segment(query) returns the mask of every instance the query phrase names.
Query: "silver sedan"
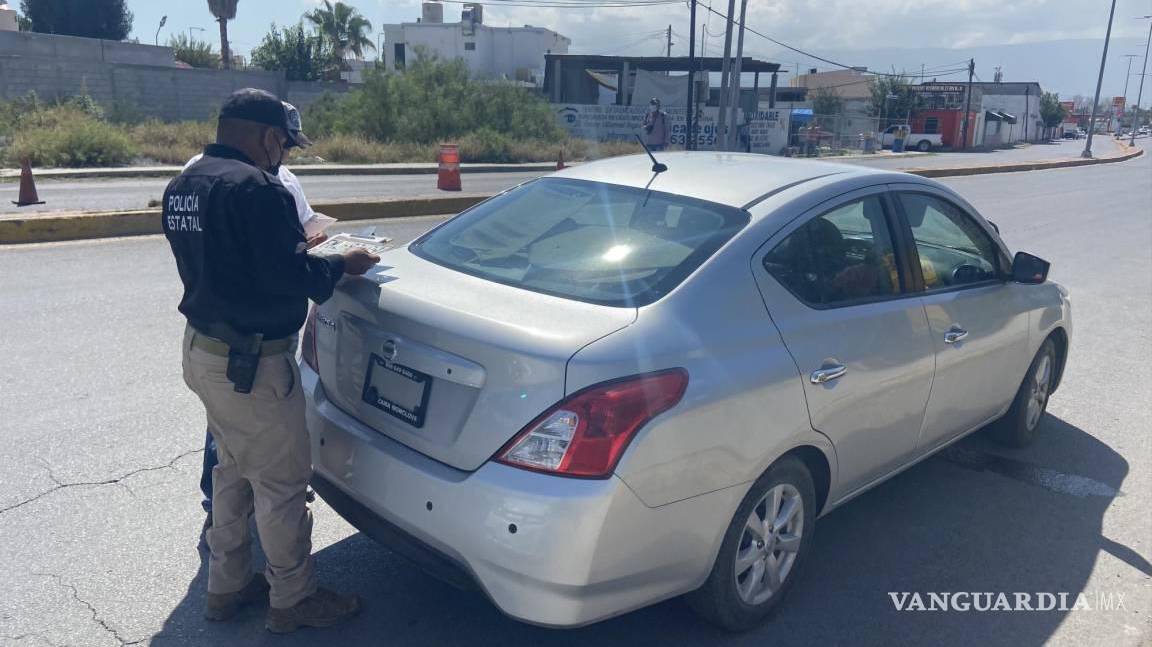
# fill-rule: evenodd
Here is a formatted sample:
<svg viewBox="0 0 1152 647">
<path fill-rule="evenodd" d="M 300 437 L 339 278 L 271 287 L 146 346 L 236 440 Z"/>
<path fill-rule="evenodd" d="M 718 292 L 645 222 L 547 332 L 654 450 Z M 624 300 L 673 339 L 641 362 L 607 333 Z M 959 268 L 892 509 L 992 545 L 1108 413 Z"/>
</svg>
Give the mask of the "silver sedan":
<svg viewBox="0 0 1152 647">
<path fill-rule="evenodd" d="M 753 627 L 781 602 L 810 554 L 816 518 L 973 431 L 983 429 L 1004 443 L 1021 447 L 1037 437 L 1048 398 L 1060 382 L 1071 331 L 1069 295 L 1047 279 L 1048 263 L 1021 251 L 1013 257 L 993 226 L 953 191 L 929 179 L 857 167 L 736 154 L 674 153 L 661 155 L 664 170 L 642 155 L 585 164 L 518 186 L 461 214 L 384 257 L 376 273 L 343 281 L 332 299 L 314 308 L 306 326 L 301 360 L 318 493 L 352 524 L 450 582 L 482 589 L 505 614 L 535 624 L 566 627 L 587 624 L 682 594 L 706 618 L 734 631 Z"/>
</svg>

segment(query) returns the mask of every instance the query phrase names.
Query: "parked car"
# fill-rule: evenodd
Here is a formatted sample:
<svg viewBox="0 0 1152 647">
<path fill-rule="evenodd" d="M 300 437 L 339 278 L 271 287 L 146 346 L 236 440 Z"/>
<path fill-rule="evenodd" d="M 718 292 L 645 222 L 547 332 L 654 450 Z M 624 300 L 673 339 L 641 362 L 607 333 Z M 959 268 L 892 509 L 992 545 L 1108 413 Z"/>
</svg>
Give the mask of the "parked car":
<svg viewBox="0 0 1152 647">
<path fill-rule="evenodd" d="M 1063 130 L 1063 139 L 1078 139 L 1084 136 L 1083 130 L 1076 128 L 1067 128 Z"/>
<path fill-rule="evenodd" d="M 1047 279 L 1048 263 L 1020 251 L 1013 258 L 995 228 L 956 192 L 930 179 L 860 167 L 741 154 L 665 153 L 661 173 L 642 155 L 583 164 L 511 189 L 434 228 L 408 245 L 382 254 L 380 271 L 343 280 L 332 298 L 310 312 L 302 341 L 302 366 L 317 493 L 353 525 L 449 582 L 481 589 L 505 614 L 530 623 L 558 627 L 585 625 L 682 594 L 706 618 L 733 631 L 752 628 L 780 603 L 810 555 L 817 518 L 966 435 L 982 428 L 1005 444 L 1022 447 L 1037 438 L 1048 399 L 1060 384 L 1071 333 L 1069 293 Z"/>
<path fill-rule="evenodd" d="M 942 135 L 937 133 L 933 134 L 912 132 L 911 128 L 907 124 L 890 126 L 883 131 L 880 136 L 882 147 L 888 148 L 892 147 L 897 129 L 902 127 L 908 129 L 908 134 L 905 140 L 905 148 L 911 150 L 917 150 L 921 152 L 928 152 L 934 147 L 939 147 L 943 145 L 942 140 Z"/>
</svg>

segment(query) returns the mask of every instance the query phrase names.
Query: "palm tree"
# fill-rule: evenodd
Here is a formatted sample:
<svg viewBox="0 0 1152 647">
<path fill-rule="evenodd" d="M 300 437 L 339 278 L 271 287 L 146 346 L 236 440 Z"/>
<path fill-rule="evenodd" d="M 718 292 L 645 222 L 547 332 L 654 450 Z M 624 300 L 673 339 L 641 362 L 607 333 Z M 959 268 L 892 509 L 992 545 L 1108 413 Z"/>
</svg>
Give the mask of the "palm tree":
<svg viewBox="0 0 1152 647">
<path fill-rule="evenodd" d="M 224 69 L 231 69 L 231 54 L 228 39 L 227 21 L 235 19 L 237 10 L 238 0 L 208 0 L 209 9 L 212 14 L 218 21 L 219 25 L 221 44 L 221 58 Z"/>
<path fill-rule="evenodd" d="M 328 0 L 323 0 L 323 5 L 306 14 L 305 18 L 313 24 L 322 37 L 329 41 L 337 58 L 342 61 L 349 53 L 361 59 L 365 48 L 377 49 L 367 34 L 372 30 L 371 22 L 360 14 L 358 10 L 339 1 L 334 4 Z"/>
</svg>

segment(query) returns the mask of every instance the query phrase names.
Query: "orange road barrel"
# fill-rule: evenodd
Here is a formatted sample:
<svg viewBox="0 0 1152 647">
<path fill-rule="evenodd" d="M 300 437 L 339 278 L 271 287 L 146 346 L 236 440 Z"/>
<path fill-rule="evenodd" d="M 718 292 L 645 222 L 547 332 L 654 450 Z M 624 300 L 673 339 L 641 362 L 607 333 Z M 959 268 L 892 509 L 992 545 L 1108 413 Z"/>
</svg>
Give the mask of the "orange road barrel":
<svg viewBox="0 0 1152 647">
<path fill-rule="evenodd" d="M 442 144 L 439 152 L 438 189 L 449 191 L 458 191 L 462 190 L 460 170 L 460 160 L 458 146 L 454 144 Z"/>
</svg>

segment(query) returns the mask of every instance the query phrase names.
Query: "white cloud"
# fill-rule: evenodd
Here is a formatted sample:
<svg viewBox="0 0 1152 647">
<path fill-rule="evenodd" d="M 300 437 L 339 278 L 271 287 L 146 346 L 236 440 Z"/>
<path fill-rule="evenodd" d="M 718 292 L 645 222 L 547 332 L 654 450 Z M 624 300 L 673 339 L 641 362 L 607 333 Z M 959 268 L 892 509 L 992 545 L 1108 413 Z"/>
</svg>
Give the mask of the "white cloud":
<svg viewBox="0 0 1152 647">
<path fill-rule="evenodd" d="M 1095 8 L 1074 0 L 853 0 L 749 0 L 747 25 L 795 47 L 815 51 L 887 48 L 961 48 L 1002 44 L 1038 42 L 1074 38 L 1102 38 L 1107 20 L 1106 2 Z M 684 4 L 621 9 L 617 8 L 571 9 L 503 7 L 493 3 L 486 6 L 485 21 L 493 25 L 529 24 L 551 28 L 573 39 L 573 51 L 591 53 L 608 51 L 669 25 L 684 38 L 677 38 L 673 53 L 687 53 L 688 10 Z M 1129 17 L 1147 13 L 1147 0 L 1119 0 L 1114 35 L 1136 37 L 1144 26 Z M 698 9 L 698 23 L 710 22 L 712 33 L 722 33 L 725 19 L 713 14 L 709 20 L 705 2 Z M 745 48 L 766 52 L 778 51 L 780 47 L 749 33 Z M 654 40 L 651 46 L 640 46 L 637 53 L 654 54 L 660 47 Z M 723 14 L 728 9 L 725 0 L 713 0 L 712 7 Z M 710 38 L 709 53 L 716 52 L 722 39 Z"/>
</svg>

